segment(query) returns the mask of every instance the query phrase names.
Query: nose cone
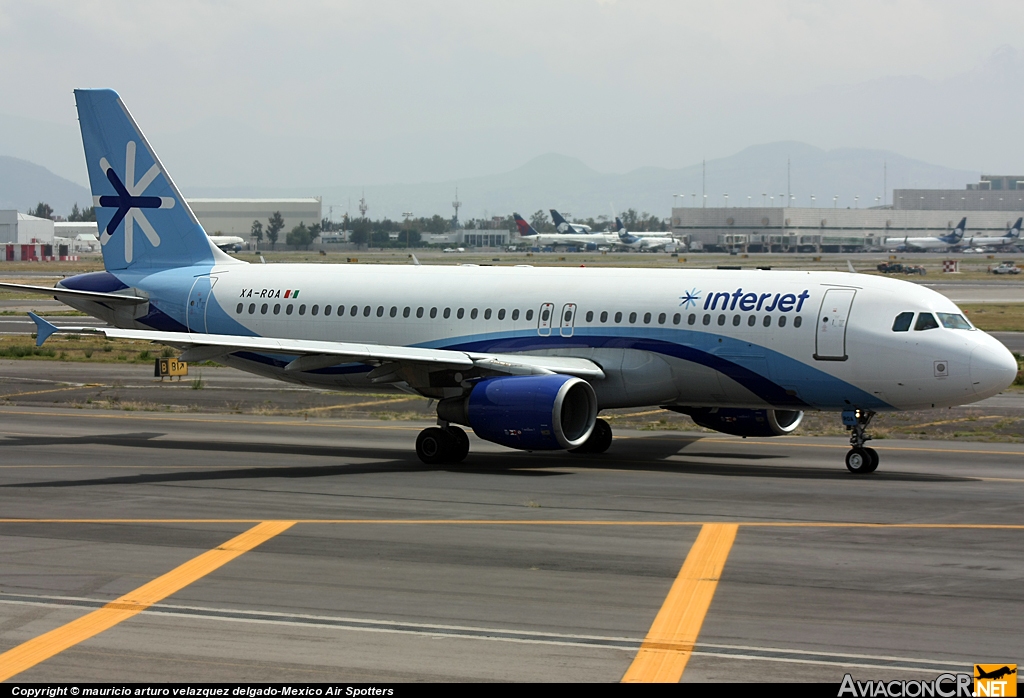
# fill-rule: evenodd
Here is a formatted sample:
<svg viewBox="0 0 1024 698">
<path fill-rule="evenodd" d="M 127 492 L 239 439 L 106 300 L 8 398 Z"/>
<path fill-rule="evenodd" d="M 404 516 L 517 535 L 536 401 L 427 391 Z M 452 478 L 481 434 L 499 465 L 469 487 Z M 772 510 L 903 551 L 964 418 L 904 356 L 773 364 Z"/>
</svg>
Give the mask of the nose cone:
<svg viewBox="0 0 1024 698">
<path fill-rule="evenodd" d="M 973 389 L 980 398 L 989 397 L 998 393 L 1010 385 L 1016 377 L 1018 368 L 1016 360 L 1012 354 L 1000 343 L 994 340 L 990 343 L 986 343 L 978 346 L 972 351 L 970 359 L 970 373 Z"/>
</svg>

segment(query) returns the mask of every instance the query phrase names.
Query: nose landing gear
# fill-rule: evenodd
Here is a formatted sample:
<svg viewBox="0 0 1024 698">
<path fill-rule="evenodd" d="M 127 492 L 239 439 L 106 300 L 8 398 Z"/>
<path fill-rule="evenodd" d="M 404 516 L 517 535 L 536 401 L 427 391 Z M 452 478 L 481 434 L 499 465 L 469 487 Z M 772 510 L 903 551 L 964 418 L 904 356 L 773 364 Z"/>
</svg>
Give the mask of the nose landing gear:
<svg viewBox="0 0 1024 698">
<path fill-rule="evenodd" d="M 846 466 L 851 473 L 858 474 L 867 474 L 875 471 L 879 463 L 879 456 L 875 450 L 864 445 L 871 437 L 866 432 L 868 426 L 875 413 L 870 411 L 862 410 L 847 410 L 842 413 L 843 423 L 851 433 L 850 439 L 851 449 L 846 455 Z"/>
</svg>

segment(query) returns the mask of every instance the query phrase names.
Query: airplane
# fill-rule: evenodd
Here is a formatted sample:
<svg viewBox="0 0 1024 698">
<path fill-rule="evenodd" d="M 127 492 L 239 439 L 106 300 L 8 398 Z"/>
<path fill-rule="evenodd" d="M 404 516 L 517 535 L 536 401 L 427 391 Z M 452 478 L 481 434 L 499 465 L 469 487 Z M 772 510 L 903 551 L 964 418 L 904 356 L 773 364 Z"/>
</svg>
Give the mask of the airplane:
<svg viewBox="0 0 1024 698">
<path fill-rule="evenodd" d="M 555 225 L 558 232 L 562 234 L 582 233 L 583 234 L 593 234 L 591 227 L 584 224 L 575 223 L 571 223 L 564 218 L 556 209 L 550 209 L 552 220 Z"/>
<path fill-rule="evenodd" d="M 1019 237 L 1024 217 L 1019 217 L 1017 221 L 1010 228 L 1004 236 L 976 236 L 969 238 L 964 238 L 961 243 L 964 247 L 977 247 L 1000 246 L 1016 244 L 1020 242 Z"/>
<path fill-rule="evenodd" d="M 226 252 L 238 252 L 242 250 L 245 243 L 242 237 L 234 236 L 210 235 L 210 239 L 217 247 Z"/>
<path fill-rule="evenodd" d="M 976 664 L 975 669 L 977 676 L 974 678 L 983 679 L 993 679 L 997 680 L 1009 675 L 1017 673 L 1016 668 L 1012 669 L 1006 665 L 990 672 L 983 671 L 980 666 Z"/>
<path fill-rule="evenodd" d="M 908 250 L 942 250 L 962 244 L 966 223 L 965 216 L 956 227 L 948 234 L 941 236 L 922 237 L 886 238 L 884 246 L 890 248 L 902 247 Z"/>
<path fill-rule="evenodd" d="M 540 233 L 527 221 L 517 213 L 512 213 L 521 239 L 537 246 L 576 246 L 592 250 L 603 245 L 611 245 L 618 242 L 618 236 L 604 233 L 575 233 L 571 232 L 548 234 Z"/>
<path fill-rule="evenodd" d="M 878 453 L 866 445 L 871 418 L 878 412 L 948 407 L 977 401 L 999 393 L 1017 377 L 1017 361 L 1000 342 L 972 326 L 953 302 L 927 287 L 893 279 L 841 272 L 701 270 L 459 265 L 253 264 L 227 256 L 212 243 L 119 96 L 110 89 L 74 91 L 101 239 L 104 270 L 63 278 L 54 288 L 4 283 L 0 287 L 45 294 L 110 323 L 108 327 L 57 327 L 32 313 L 38 346 L 55 333 L 96 333 L 107 337 L 149 341 L 177 348 L 183 361 L 209 360 L 260 375 L 324 389 L 399 389 L 437 400 L 437 425 L 422 430 L 416 440 L 416 455 L 427 464 L 460 463 L 470 451 L 464 425 L 484 440 L 522 451 L 564 451 L 593 455 L 608 450 L 613 432 L 600 410 L 654 406 L 689 415 L 701 427 L 738 436 L 765 437 L 793 434 L 807 410 L 838 412 L 851 433 L 845 466 L 858 477 L 878 468 Z"/>
<path fill-rule="evenodd" d="M 619 245 L 630 249 L 652 251 L 663 250 L 669 247 L 676 248 L 676 240 L 670 235 L 654 233 L 631 232 L 627 231 L 620 218 L 616 217 L 615 222 L 619 237 Z"/>
</svg>

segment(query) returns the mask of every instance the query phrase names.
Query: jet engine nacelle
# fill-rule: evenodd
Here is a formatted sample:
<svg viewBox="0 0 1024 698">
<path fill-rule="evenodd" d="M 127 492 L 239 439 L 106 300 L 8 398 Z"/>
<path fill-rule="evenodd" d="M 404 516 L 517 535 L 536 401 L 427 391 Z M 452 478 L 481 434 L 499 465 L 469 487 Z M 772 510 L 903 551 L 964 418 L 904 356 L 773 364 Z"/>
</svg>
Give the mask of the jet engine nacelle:
<svg viewBox="0 0 1024 698">
<path fill-rule="evenodd" d="M 803 411 L 787 410 L 723 408 L 679 408 L 673 407 L 669 409 L 687 414 L 700 426 L 724 433 L 746 437 L 751 436 L 770 437 L 790 434 L 799 426 L 803 417 Z"/>
<path fill-rule="evenodd" d="M 509 447 L 524 450 L 552 450 L 577 448 L 587 441 L 593 429 L 598 411 L 596 394 L 590 384 L 580 378 L 557 374 L 550 375 L 497 377 L 482 380 L 475 384 L 468 396 L 443 400 L 438 405 L 438 415 L 441 420 L 470 426 L 480 438 Z"/>
</svg>

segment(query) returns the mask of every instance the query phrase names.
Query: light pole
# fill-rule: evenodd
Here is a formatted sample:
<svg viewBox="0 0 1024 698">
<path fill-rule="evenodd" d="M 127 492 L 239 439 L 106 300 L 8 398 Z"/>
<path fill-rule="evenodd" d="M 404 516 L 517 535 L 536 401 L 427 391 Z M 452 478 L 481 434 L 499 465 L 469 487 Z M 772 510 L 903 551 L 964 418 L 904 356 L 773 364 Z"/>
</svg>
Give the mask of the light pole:
<svg viewBox="0 0 1024 698">
<path fill-rule="evenodd" d="M 410 247 L 409 246 L 409 221 L 414 214 L 411 212 L 403 212 L 402 215 L 405 220 L 404 224 L 406 235 L 406 248 Z"/>
<path fill-rule="evenodd" d="M 810 195 L 811 207 L 814 208 L 815 206 L 815 198 L 817 198 L 813 195 Z"/>
<path fill-rule="evenodd" d="M 780 207 L 785 207 L 787 204 L 784 193 L 780 193 L 779 196 L 780 203 Z"/>
<path fill-rule="evenodd" d="M 729 196 L 728 192 L 723 194 L 725 201 L 725 207 L 728 208 L 729 206 Z"/>
<path fill-rule="evenodd" d="M 855 195 L 854 200 L 855 198 L 855 208 L 859 208 L 859 195 Z"/>
<path fill-rule="evenodd" d="M 752 197 L 748 195 L 747 197 L 748 203 L 748 208 L 752 207 L 751 206 L 751 199 Z"/>
<path fill-rule="evenodd" d="M 838 195 L 835 195 L 834 198 L 834 209 L 838 208 L 837 207 Z"/>
<path fill-rule="evenodd" d="M 766 204 L 766 194 L 764 193 L 762 193 L 762 208 L 764 208 Z"/>
</svg>

